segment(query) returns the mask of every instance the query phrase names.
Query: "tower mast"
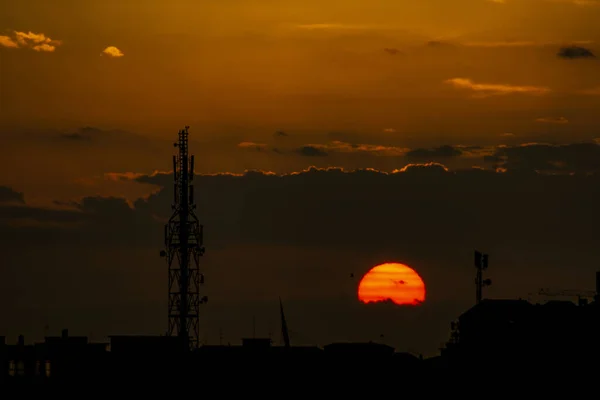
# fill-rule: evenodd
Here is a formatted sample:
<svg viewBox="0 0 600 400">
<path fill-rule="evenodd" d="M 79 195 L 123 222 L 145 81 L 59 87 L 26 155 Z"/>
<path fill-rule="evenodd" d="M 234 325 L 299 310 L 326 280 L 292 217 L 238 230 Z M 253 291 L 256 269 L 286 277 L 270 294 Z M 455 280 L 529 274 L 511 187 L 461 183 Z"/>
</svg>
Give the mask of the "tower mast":
<svg viewBox="0 0 600 400">
<path fill-rule="evenodd" d="M 168 336 L 179 336 L 186 348 L 193 349 L 199 347 L 199 309 L 201 304 L 207 301 L 207 296 L 200 297 L 200 286 L 204 280 L 199 267 L 199 259 L 205 252 L 203 244 L 203 228 L 195 214 L 194 191 L 193 183 L 194 173 L 194 156 L 188 154 L 188 126 L 178 132 L 178 141 L 173 145 L 179 149 L 178 155 L 173 156 L 174 199 L 172 206 L 173 213 L 165 227 L 165 249 L 160 255 L 166 257 L 168 265 Z"/>
</svg>

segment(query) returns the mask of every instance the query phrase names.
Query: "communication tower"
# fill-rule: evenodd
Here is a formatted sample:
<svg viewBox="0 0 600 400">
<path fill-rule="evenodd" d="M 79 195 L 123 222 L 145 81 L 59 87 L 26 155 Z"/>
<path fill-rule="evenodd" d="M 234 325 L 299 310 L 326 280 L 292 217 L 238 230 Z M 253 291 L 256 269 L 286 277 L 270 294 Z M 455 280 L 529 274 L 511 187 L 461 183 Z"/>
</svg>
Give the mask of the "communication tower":
<svg viewBox="0 0 600 400">
<path fill-rule="evenodd" d="M 179 149 L 178 155 L 173 156 L 174 197 L 172 207 L 173 214 L 165 226 L 165 250 L 161 251 L 160 256 L 166 257 L 168 265 L 168 325 L 167 336 L 179 336 L 186 347 L 192 349 L 199 347 L 199 314 L 200 304 L 208 302 L 206 296 L 200 296 L 200 287 L 204 280 L 204 276 L 200 273 L 199 258 L 206 252 L 203 243 L 203 228 L 195 214 L 194 189 L 193 185 L 194 173 L 194 155 L 188 155 L 188 125 L 184 129 L 179 131 L 178 141 L 173 145 Z"/>
<path fill-rule="evenodd" d="M 483 288 L 492 284 L 491 279 L 483 279 L 483 271 L 488 269 L 488 254 L 483 254 L 478 251 L 474 251 L 474 264 L 476 268 L 477 272 L 475 281 L 476 287 L 476 304 L 479 304 L 482 300 L 482 294 Z"/>
</svg>

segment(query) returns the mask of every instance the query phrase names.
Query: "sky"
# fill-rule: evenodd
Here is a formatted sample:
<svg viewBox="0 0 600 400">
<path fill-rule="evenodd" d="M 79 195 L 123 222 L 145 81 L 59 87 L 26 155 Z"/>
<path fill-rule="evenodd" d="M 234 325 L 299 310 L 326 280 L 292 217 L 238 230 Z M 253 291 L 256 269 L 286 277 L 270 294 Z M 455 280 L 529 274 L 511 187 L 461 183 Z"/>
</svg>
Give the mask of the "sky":
<svg viewBox="0 0 600 400">
<path fill-rule="evenodd" d="M 162 333 L 166 329 L 167 269 L 158 254 L 163 245 L 163 225 L 171 210 L 171 159 L 178 130 L 190 125 L 190 148 L 196 159 L 198 213 L 206 232 L 205 276 L 210 299 L 201 322 L 204 342 L 236 342 L 252 333 L 253 318 L 259 334 L 278 337 L 278 297 L 282 296 L 293 343 L 316 344 L 349 340 L 382 340 L 402 351 L 432 354 L 449 338 L 449 323 L 474 303 L 473 249 L 489 253 L 492 285 L 485 293 L 494 298 L 528 298 L 542 287 L 594 290 L 594 273 L 600 261 L 593 230 L 598 223 L 600 152 L 600 2 L 591 0 L 439 0 L 405 1 L 223 0 L 218 2 L 173 0 L 0 1 L 0 249 L 4 257 L 0 271 L 0 331 L 10 337 L 21 333 L 36 339 L 63 328 L 100 339 L 114 333 Z M 357 278 L 381 262 L 400 262 L 412 266 L 425 280 L 428 299 L 419 307 L 361 304 L 356 299 Z"/>
</svg>

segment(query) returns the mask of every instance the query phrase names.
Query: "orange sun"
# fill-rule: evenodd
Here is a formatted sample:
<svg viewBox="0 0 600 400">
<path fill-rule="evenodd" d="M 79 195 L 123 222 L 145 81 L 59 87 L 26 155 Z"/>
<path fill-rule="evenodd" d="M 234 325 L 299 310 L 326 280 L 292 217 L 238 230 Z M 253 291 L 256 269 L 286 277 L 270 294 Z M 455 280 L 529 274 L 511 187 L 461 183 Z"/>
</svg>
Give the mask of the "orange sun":
<svg viewBox="0 0 600 400">
<path fill-rule="evenodd" d="M 364 275 L 359 284 L 358 289 L 358 299 L 364 303 L 374 303 L 387 301 L 391 301 L 399 305 L 419 305 L 425 301 L 425 295 L 426 291 L 424 282 L 417 272 L 411 268 L 403 264 L 397 263 L 385 263 L 374 267 Z"/>
</svg>

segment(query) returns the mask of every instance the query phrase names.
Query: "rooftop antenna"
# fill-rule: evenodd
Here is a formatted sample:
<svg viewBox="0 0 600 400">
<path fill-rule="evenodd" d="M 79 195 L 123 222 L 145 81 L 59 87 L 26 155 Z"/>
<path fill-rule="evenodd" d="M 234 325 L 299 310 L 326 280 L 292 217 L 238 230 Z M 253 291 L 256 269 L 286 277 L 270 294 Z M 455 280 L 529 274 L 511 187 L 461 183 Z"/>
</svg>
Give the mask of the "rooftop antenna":
<svg viewBox="0 0 600 400">
<path fill-rule="evenodd" d="M 482 300 L 482 295 L 483 287 L 490 286 L 492 283 L 491 279 L 483 279 L 483 271 L 488 269 L 488 254 L 483 254 L 478 251 L 474 251 L 474 263 L 477 271 L 476 276 L 475 282 L 476 286 L 476 304 L 479 304 Z"/>
<path fill-rule="evenodd" d="M 290 347 L 290 343 L 289 334 L 282 303 L 281 298 L 279 298 L 280 308 L 281 324 L 282 334 L 284 342 L 285 348 L 289 348 Z"/>
<path fill-rule="evenodd" d="M 199 264 L 199 258 L 206 252 L 203 243 L 203 228 L 195 214 L 194 191 L 193 183 L 194 173 L 194 156 L 188 154 L 188 125 L 178 132 L 178 141 L 173 145 L 179 149 L 178 155 L 173 155 L 173 177 L 174 181 L 173 194 L 172 215 L 165 227 L 165 250 L 160 252 L 161 257 L 166 257 L 168 265 L 168 325 L 167 336 L 178 336 L 189 350 L 199 347 L 199 305 L 208 302 L 207 296 L 200 297 L 200 286 L 204 281 L 204 276 L 200 273 Z"/>
</svg>

